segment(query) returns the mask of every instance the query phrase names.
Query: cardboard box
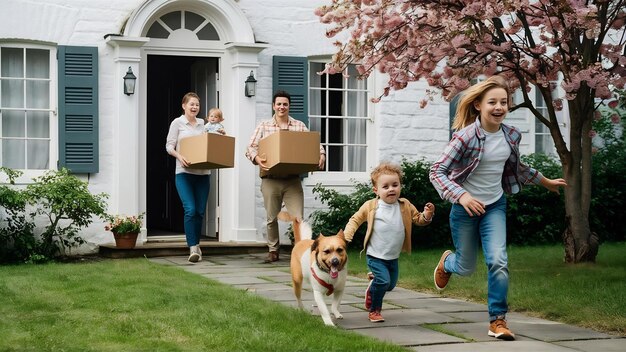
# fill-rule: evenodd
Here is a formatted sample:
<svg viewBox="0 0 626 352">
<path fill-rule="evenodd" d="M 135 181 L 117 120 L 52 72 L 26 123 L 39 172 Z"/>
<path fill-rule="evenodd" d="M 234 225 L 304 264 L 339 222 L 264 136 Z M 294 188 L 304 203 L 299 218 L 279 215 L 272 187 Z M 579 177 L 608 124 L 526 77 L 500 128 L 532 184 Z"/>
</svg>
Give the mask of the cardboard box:
<svg viewBox="0 0 626 352">
<path fill-rule="evenodd" d="M 180 140 L 179 153 L 185 157 L 190 163 L 190 168 L 199 169 L 209 169 L 230 168 L 234 167 L 234 160 L 235 138 L 212 133 L 204 133 L 200 135 L 184 138 Z"/>
<path fill-rule="evenodd" d="M 267 159 L 266 164 L 271 169 L 267 172 L 261 171 L 261 176 L 268 174 L 276 176 L 299 174 L 318 170 L 318 165 L 320 157 L 320 136 L 319 132 L 301 132 L 282 130 L 264 138 L 259 141 L 258 155 L 263 158 Z"/>
</svg>

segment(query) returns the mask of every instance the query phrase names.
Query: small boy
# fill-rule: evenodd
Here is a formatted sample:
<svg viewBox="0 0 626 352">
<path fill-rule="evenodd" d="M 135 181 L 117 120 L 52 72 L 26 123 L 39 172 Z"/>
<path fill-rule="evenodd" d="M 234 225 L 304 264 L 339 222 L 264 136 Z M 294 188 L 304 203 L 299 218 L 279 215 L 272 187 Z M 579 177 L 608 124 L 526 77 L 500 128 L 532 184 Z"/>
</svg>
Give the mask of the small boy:
<svg viewBox="0 0 626 352">
<path fill-rule="evenodd" d="M 345 239 L 350 242 L 359 226 L 367 221 L 368 225 L 364 241 L 364 250 L 366 250 L 366 260 L 369 270 L 368 277 L 370 281 L 365 294 L 365 307 L 369 312 L 369 321 L 374 322 L 384 322 L 381 312 L 384 295 L 396 286 L 399 274 L 398 265 L 398 260 L 401 251 L 411 252 L 411 237 L 412 223 L 423 227 L 431 222 L 434 215 L 435 206 L 431 203 L 426 203 L 422 214 L 406 198 L 399 198 L 401 190 L 402 169 L 397 165 L 389 163 L 382 163 L 371 172 L 373 190 L 377 197 L 366 202 L 360 208 L 350 219 L 344 230 Z"/>
<path fill-rule="evenodd" d="M 213 108 L 209 110 L 209 113 L 206 119 L 207 123 L 205 125 L 205 132 L 210 133 L 215 133 L 225 135 L 224 126 L 220 123 L 224 120 L 223 118 L 222 111 L 218 108 Z"/>
</svg>

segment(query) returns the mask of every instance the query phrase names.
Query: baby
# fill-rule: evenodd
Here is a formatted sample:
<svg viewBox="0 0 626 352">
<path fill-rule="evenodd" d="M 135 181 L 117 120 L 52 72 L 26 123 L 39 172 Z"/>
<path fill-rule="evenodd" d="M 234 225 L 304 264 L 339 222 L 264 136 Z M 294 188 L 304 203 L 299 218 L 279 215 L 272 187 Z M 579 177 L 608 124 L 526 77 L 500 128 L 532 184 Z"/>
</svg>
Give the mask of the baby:
<svg viewBox="0 0 626 352">
<path fill-rule="evenodd" d="M 209 110 L 209 113 L 206 119 L 207 121 L 204 128 L 205 132 L 210 133 L 215 133 L 225 135 L 226 133 L 224 127 L 221 123 L 224 119 L 223 118 L 222 111 L 218 108 L 213 108 Z"/>
</svg>

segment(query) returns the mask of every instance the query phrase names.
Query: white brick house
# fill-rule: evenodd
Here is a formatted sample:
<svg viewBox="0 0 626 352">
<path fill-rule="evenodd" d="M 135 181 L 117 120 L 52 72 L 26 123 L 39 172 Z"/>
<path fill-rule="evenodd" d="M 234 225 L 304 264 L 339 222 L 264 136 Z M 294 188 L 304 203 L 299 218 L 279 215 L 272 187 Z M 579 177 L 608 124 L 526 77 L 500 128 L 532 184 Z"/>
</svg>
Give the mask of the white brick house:
<svg viewBox="0 0 626 352">
<path fill-rule="evenodd" d="M 372 105 L 368 100 L 381 92 L 386 78 L 377 75 L 365 81 L 316 74 L 333 53 L 332 40 L 325 38 L 325 28 L 312 11 L 325 2 L 321 0 L 4 0 L 0 4 L 0 165 L 26 171 L 19 183 L 25 183 L 46 170 L 66 165 L 87 182 L 92 193 L 109 193 L 109 212 L 131 214 L 146 212 L 146 225 L 141 240 L 170 239 L 183 241 L 182 211 L 173 182 L 174 159 L 165 153 L 165 138 L 170 121 L 181 114 L 180 101 L 186 91 L 196 91 L 202 98 L 202 117 L 214 105 L 224 110 L 226 132 L 236 138 L 235 168 L 214 172 L 206 230 L 208 236 L 223 242 L 264 242 L 264 211 L 259 186 L 258 169 L 243 156 L 250 136 L 258 121 L 271 117 L 271 101 L 274 89 L 283 88 L 292 94 L 292 116 L 306 120 L 312 130 L 319 130 L 328 154 L 326 171 L 312 173 L 304 182 L 306 214 L 321 206 L 310 190 L 318 183 L 348 191 L 353 179 L 367 181 L 369 169 L 382 160 L 435 159 L 443 149 L 449 137 L 449 104 L 441 99 L 420 110 L 418 102 L 427 86 L 419 82 Z M 551 144 L 529 114 L 517 111 L 508 121 L 525 131 L 523 152 L 551 150 Z M 113 241 L 99 219 L 82 234 L 92 245 L 84 250 L 95 250 L 98 244 Z M 138 79 L 134 95 L 123 94 L 122 79 L 130 67 Z M 244 82 L 252 71 L 258 83 L 255 97 L 244 96 Z"/>
</svg>

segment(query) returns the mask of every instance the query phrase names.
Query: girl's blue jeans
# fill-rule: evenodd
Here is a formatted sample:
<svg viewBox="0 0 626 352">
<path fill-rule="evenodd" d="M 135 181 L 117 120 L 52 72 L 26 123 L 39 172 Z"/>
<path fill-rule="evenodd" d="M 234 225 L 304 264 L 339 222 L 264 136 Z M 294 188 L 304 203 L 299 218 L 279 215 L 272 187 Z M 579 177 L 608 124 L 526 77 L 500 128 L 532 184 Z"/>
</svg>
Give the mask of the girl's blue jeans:
<svg viewBox="0 0 626 352">
<path fill-rule="evenodd" d="M 388 290 L 389 291 L 393 290 L 397 284 L 399 272 L 398 259 L 388 260 L 381 259 L 367 255 L 366 258 L 366 264 L 374 276 L 373 280 L 370 287 L 370 293 L 372 300 L 370 311 L 381 310 L 384 296 Z"/>
<path fill-rule="evenodd" d="M 184 209 L 184 227 L 187 244 L 190 247 L 199 244 L 200 238 L 210 185 L 210 175 L 199 175 L 184 173 L 178 173 L 175 177 L 175 184 Z"/>
<path fill-rule="evenodd" d="M 504 319 L 508 309 L 507 299 L 509 279 L 507 254 L 506 249 L 506 198 L 504 194 L 499 200 L 492 204 L 486 206 L 485 213 L 479 216 L 469 216 L 461 204 L 453 204 L 450 214 L 450 225 L 455 252 L 447 257 L 444 263 L 445 272 L 454 273 L 463 276 L 469 276 L 475 271 L 479 242 L 482 244 L 483 252 L 488 271 L 488 311 L 491 321 L 498 319 Z"/>
</svg>

